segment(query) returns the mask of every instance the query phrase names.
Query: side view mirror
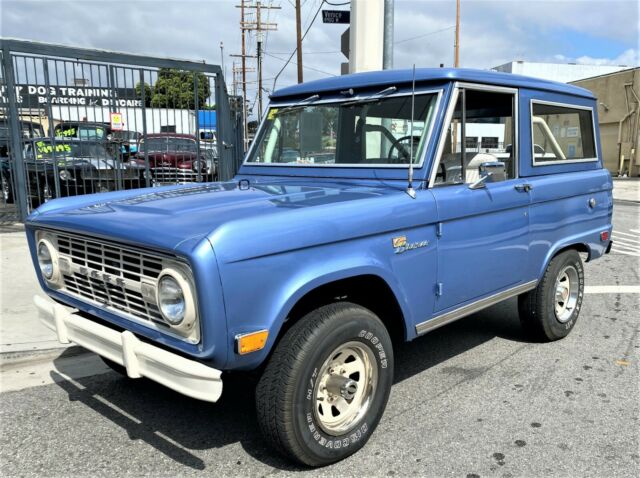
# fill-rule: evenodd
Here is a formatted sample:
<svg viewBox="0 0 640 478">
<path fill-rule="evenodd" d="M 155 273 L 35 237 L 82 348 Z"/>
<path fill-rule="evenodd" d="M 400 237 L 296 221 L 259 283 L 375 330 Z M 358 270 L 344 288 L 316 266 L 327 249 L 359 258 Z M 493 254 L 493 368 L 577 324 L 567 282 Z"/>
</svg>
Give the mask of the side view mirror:
<svg viewBox="0 0 640 478">
<path fill-rule="evenodd" d="M 497 161 L 495 162 L 488 162 L 482 163 L 479 167 L 479 179 L 469 185 L 469 189 L 478 189 L 486 187 L 486 183 L 498 182 L 505 181 L 507 177 L 506 172 L 506 166 L 504 162 Z"/>
</svg>

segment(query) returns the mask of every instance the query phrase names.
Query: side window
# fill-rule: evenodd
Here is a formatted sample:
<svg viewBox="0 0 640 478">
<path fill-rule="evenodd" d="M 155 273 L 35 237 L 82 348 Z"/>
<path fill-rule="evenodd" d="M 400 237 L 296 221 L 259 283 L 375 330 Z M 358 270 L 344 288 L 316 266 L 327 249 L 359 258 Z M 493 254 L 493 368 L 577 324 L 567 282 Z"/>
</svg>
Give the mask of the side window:
<svg viewBox="0 0 640 478">
<path fill-rule="evenodd" d="M 478 180 L 481 175 L 480 169 L 487 163 L 504 163 L 506 180 L 516 178 L 516 164 L 515 129 L 516 125 L 515 112 L 515 94 L 480 90 L 461 89 L 450 125 L 445 133 L 444 146 L 436 174 L 435 184 L 469 184 Z"/>
<path fill-rule="evenodd" d="M 575 108 L 551 104 L 532 102 L 532 132 L 534 164 L 590 159 L 596 158 L 594 136 L 592 110 L 588 109 Z"/>
</svg>

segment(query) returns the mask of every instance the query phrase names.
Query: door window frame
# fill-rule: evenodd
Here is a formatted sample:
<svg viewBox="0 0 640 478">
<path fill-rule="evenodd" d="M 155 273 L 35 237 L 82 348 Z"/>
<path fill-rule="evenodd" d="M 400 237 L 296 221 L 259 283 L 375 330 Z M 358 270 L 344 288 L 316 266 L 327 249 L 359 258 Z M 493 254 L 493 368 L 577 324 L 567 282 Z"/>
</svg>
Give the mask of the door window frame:
<svg viewBox="0 0 640 478">
<path fill-rule="evenodd" d="M 445 139 L 453 117 L 458 100 L 463 90 L 468 91 L 485 91 L 499 93 L 504 93 L 513 95 L 513 115 L 514 135 L 512 148 L 514 156 L 514 177 L 507 180 L 518 179 L 520 171 L 519 136 L 520 121 L 519 112 L 519 89 L 515 88 L 493 85 L 488 85 L 464 82 L 454 82 L 453 91 L 449 102 L 439 135 L 435 157 L 436 159 L 432 164 L 429 176 L 428 188 L 433 188 L 440 163 L 445 143 Z M 453 186 L 464 185 L 467 183 L 461 183 L 457 184 L 443 184 L 443 186 Z M 465 129 L 463 125 L 462 135 Z"/>
<path fill-rule="evenodd" d="M 549 101 L 535 99 L 531 98 L 530 101 L 530 124 L 532 164 L 535 167 L 555 165 L 594 162 L 598 161 L 598 147 L 594 111 L 593 107 L 574 104 Z M 534 104 L 538 104 L 556 106 L 571 109 L 585 110 L 590 112 L 592 128 L 593 132 L 594 152 L 596 156 L 591 158 L 557 160 L 541 161 L 536 161 L 535 152 L 534 136 L 533 109 Z"/>
</svg>

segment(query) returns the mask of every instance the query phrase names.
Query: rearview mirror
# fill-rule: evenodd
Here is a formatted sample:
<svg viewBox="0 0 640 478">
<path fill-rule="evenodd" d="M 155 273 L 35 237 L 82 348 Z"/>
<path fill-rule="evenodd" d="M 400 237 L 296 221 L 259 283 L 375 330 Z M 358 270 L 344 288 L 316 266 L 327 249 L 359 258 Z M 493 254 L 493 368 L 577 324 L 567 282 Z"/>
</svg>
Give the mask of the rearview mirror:
<svg viewBox="0 0 640 478">
<path fill-rule="evenodd" d="M 486 176 L 486 182 L 498 182 L 506 180 L 506 166 L 504 162 L 497 161 L 495 162 L 488 162 L 482 163 L 479 167 L 479 172 L 481 178 Z"/>
<path fill-rule="evenodd" d="M 481 164 L 478 169 L 479 171 L 479 179 L 469 185 L 469 189 L 478 189 L 486 187 L 486 183 L 500 182 L 506 180 L 506 166 L 504 162 L 494 161 L 496 162 L 486 162 Z"/>
</svg>

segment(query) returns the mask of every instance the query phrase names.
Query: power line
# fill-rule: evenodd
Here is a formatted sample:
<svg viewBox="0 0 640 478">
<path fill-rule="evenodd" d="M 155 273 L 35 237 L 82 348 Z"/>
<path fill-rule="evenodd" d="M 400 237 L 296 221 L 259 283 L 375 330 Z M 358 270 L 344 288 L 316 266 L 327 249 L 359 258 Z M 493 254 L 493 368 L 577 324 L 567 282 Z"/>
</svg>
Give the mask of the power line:
<svg viewBox="0 0 640 478">
<path fill-rule="evenodd" d="M 284 70 L 288 65 L 291 61 L 293 57 L 297 52 L 298 48 L 296 47 L 290 55 L 288 59 L 285 63 L 280 71 L 276 75 L 274 81 L 272 90 L 275 90 L 277 80 Z M 320 4 L 313 18 L 301 38 L 302 42 L 313 25 L 322 7 L 327 0 L 323 0 Z M 325 73 L 327 72 L 322 72 Z"/>
<path fill-rule="evenodd" d="M 394 44 L 398 44 L 408 42 L 417 39 L 421 38 L 438 33 L 439 33 L 456 28 L 455 27 L 455 25 L 454 25 L 438 30 L 412 37 L 397 41 L 394 42 Z"/>
<path fill-rule="evenodd" d="M 321 54 L 328 54 L 341 53 L 341 51 L 339 50 L 334 50 L 332 51 L 311 51 L 313 52 L 306 51 L 303 53 L 304 55 Z M 275 55 L 284 55 L 289 54 L 288 52 L 268 52 Z"/>
<path fill-rule="evenodd" d="M 328 72 L 312 67 L 305 65 L 304 64 L 302 68 L 311 70 L 331 76 L 337 76 L 336 74 Z M 294 64 L 292 65 L 297 65 L 297 63 L 293 61 L 282 58 L 266 52 L 263 52 L 264 55 L 269 56 L 275 59 L 289 63 Z M 275 80 L 279 79 L 277 75 L 274 79 Z M 275 82 L 274 80 L 274 84 L 275 86 Z M 275 91 L 275 87 L 274 85 L 274 89 Z"/>
</svg>

